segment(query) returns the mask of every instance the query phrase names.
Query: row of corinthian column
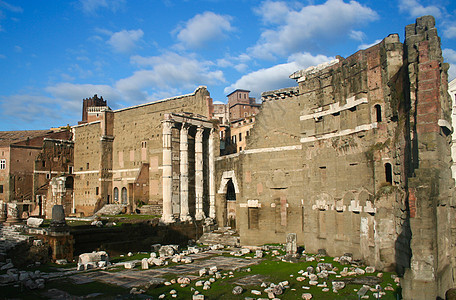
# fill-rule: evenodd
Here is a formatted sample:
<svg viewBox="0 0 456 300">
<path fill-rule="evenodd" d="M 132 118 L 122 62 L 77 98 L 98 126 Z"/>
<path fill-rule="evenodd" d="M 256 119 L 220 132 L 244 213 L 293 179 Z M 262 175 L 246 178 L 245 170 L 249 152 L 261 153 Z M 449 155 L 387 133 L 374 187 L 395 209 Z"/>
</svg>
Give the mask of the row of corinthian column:
<svg viewBox="0 0 456 300">
<path fill-rule="evenodd" d="M 173 120 L 164 120 L 162 124 L 163 132 L 163 208 L 162 221 L 165 223 L 171 223 L 175 221 L 174 216 L 172 198 L 173 181 L 172 158 L 172 129 L 175 124 Z M 191 126 L 196 126 L 189 123 L 183 122 L 180 128 L 179 163 L 179 180 L 180 212 L 179 210 L 180 220 L 184 222 L 192 220 L 190 213 L 189 205 L 188 142 L 188 132 Z M 204 194 L 204 185 L 203 140 L 205 127 L 197 126 L 195 137 L 195 220 L 201 220 L 206 218 L 203 205 Z M 214 153 L 213 128 L 206 128 L 210 130 L 208 145 L 208 170 L 209 196 L 209 218 L 215 218 L 215 200 Z"/>
</svg>

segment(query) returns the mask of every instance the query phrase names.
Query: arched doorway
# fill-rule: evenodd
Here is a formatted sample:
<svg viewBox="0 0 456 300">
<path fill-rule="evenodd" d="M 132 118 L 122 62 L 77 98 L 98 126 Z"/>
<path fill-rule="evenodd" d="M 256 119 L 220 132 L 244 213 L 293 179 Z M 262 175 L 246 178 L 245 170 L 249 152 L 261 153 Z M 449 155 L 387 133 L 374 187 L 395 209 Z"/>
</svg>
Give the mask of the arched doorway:
<svg viewBox="0 0 456 300">
<path fill-rule="evenodd" d="M 114 203 L 119 203 L 119 191 L 117 187 L 115 187 L 114 190 Z"/>
<path fill-rule="evenodd" d="M 235 230 L 236 226 L 236 194 L 234 185 L 232 179 L 229 179 L 227 183 L 226 195 L 226 202 L 227 222 L 226 226 L 228 226 Z"/>
<path fill-rule="evenodd" d="M 122 204 L 128 204 L 127 195 L 127 190 L 124 186 L 122 189 L 121 200 L 122 200 Z"/>
</svg>

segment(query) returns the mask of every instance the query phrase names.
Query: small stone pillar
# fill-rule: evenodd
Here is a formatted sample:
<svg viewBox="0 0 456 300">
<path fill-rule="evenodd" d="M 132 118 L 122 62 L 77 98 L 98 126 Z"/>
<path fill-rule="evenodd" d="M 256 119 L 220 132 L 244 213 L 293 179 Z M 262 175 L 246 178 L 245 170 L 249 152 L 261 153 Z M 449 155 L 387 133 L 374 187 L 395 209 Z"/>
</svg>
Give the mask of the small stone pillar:
<svg viewBox="0 0 456 300">
<path fill-rule="evenodd" d="M 203 175 L 203 139 L 204 127 L 198 127 L 196 132 L 195 139 L 195 185 L 196 207 L 196 211 L 195 216 L 196 220 L 201 220 L 205 218 L 203 207 L 203 193 L 204 189 L 203 184 L 204 180 Z"/>
<path fill-rule="evenodd" d="M 70 262 L 73 258 L 74 240 L 72 235 L 70 235 L 69 228 L 66 223 L 65 218 L 65 214 L 63 205 L 54 205 L 52 209 L 52 219 L 45 239 L 49 244 L 52 250 L 52 257 L 54 261 L 58 259 L 66 259 Z"/>
<path fill-rule="evenodd" d="M 297 255 L 297 234 L 295 233 L 289 233 L 287 234 L 286 243 L 286 254 L 293 257 Z"/>
<path fill-rule="evenodd" d="M 5 203 L 2 201 L 0 201 L 0 222 L 5 222 L 7 218 L 7 207 L 6 203 Z"/>
<path fill-rule="evenodd" d="M 54 205 L 52 209 L 52 218 L 49 229 L 50 232 L 66 232 L 68 231 L 68 227 L 65 220 L 65 214 L 63 205 Z"/>
<path fill-rule="evenodd" d="M 7 203 L 7 218 L 6 222 L 10 224 L 15 224 L 20 222 L 21 220 L 19 217 L 19 211 L 17 205 L 17 203 Z"/>
<path fill-rule="evenodd" d="M 174 222 L 172 203 L 172 128 L 173 124 L 171 120 L 165 120 L 162 122 L 163 132 L 163 162 L 162 166 L 163 172 L 162 180 L 163 186 L 163 211 L 161 220 L 165 223 L 170 223 Z"/>
<path fill-rule="evenodd" d="M 187 221 L 191 221 L 191 217 L 189 213 L 188 192 L 188 131 L 189 127 L 187 123 L 183 123 L 180 132 L 180 218 L 183 222 Z"/>
</svg>

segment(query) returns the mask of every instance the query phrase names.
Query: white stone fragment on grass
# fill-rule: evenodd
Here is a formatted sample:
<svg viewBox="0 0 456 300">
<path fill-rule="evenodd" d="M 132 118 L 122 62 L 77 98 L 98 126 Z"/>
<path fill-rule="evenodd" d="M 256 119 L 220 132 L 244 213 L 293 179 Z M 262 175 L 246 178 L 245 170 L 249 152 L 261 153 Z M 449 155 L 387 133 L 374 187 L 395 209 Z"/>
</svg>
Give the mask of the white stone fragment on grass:
<svg viewBox="0 0 456 300">
<path fill-rule="evenodd" d="M 125 262 L 124 265 L 125 269 L 133 269 L 135 267 L 136 263 L 133 261 L 129 261 L 131 262 Z"/>
</svg>

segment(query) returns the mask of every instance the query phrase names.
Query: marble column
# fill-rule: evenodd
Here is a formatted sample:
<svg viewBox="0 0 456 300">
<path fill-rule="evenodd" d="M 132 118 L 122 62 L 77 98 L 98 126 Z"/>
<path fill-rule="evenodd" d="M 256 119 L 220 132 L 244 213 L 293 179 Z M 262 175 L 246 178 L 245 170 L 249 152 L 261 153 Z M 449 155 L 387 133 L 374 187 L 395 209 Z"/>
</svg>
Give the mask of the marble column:
<svg viewBox="0 0 456 300">
<path fill-rule="evenodd" d="M 195 216 L 196 220 L 201 220 L 205 218 L 203 207 L 203 190 L 204 192 L 203 184 L 204 180 L 203 175 L 203 137 L 204 127 L 198 127 L 196 132 L 195 139 L 195 184 L 196 206 L 196 211 Z"/>
<path fill-rule="evenodd" d="M 172 223 L 174 220 L 173 216 L 172 201 L 172 130 L 173 122 L 169 120 L 165 120 L 162 122 L 163 136 L 163 162 L 162 166 L 163 172 L 162 180 L 163 190 L 163 205 L 162 222 L 167 223 Z"/>
<path fill-rule="evenodd" d="M 189 213 L 188 192 L 188 132 L 189 126 L 187 123 L 183 123 L 180 132 L 180 218 L 183 222 L 187 221 L 191 221 L 192 219 Z"/>
<path fill-rule="evenodd" d="M 213 219 L 215 219 L 215 172 L 214 150 L 214 134 L 215 130 L 211 129 L 209 137 L 208 145 L 209 163 L 208 161 L 209 170 L 208 174 L 209 180 L 209 217 Z"/>
</svg>

